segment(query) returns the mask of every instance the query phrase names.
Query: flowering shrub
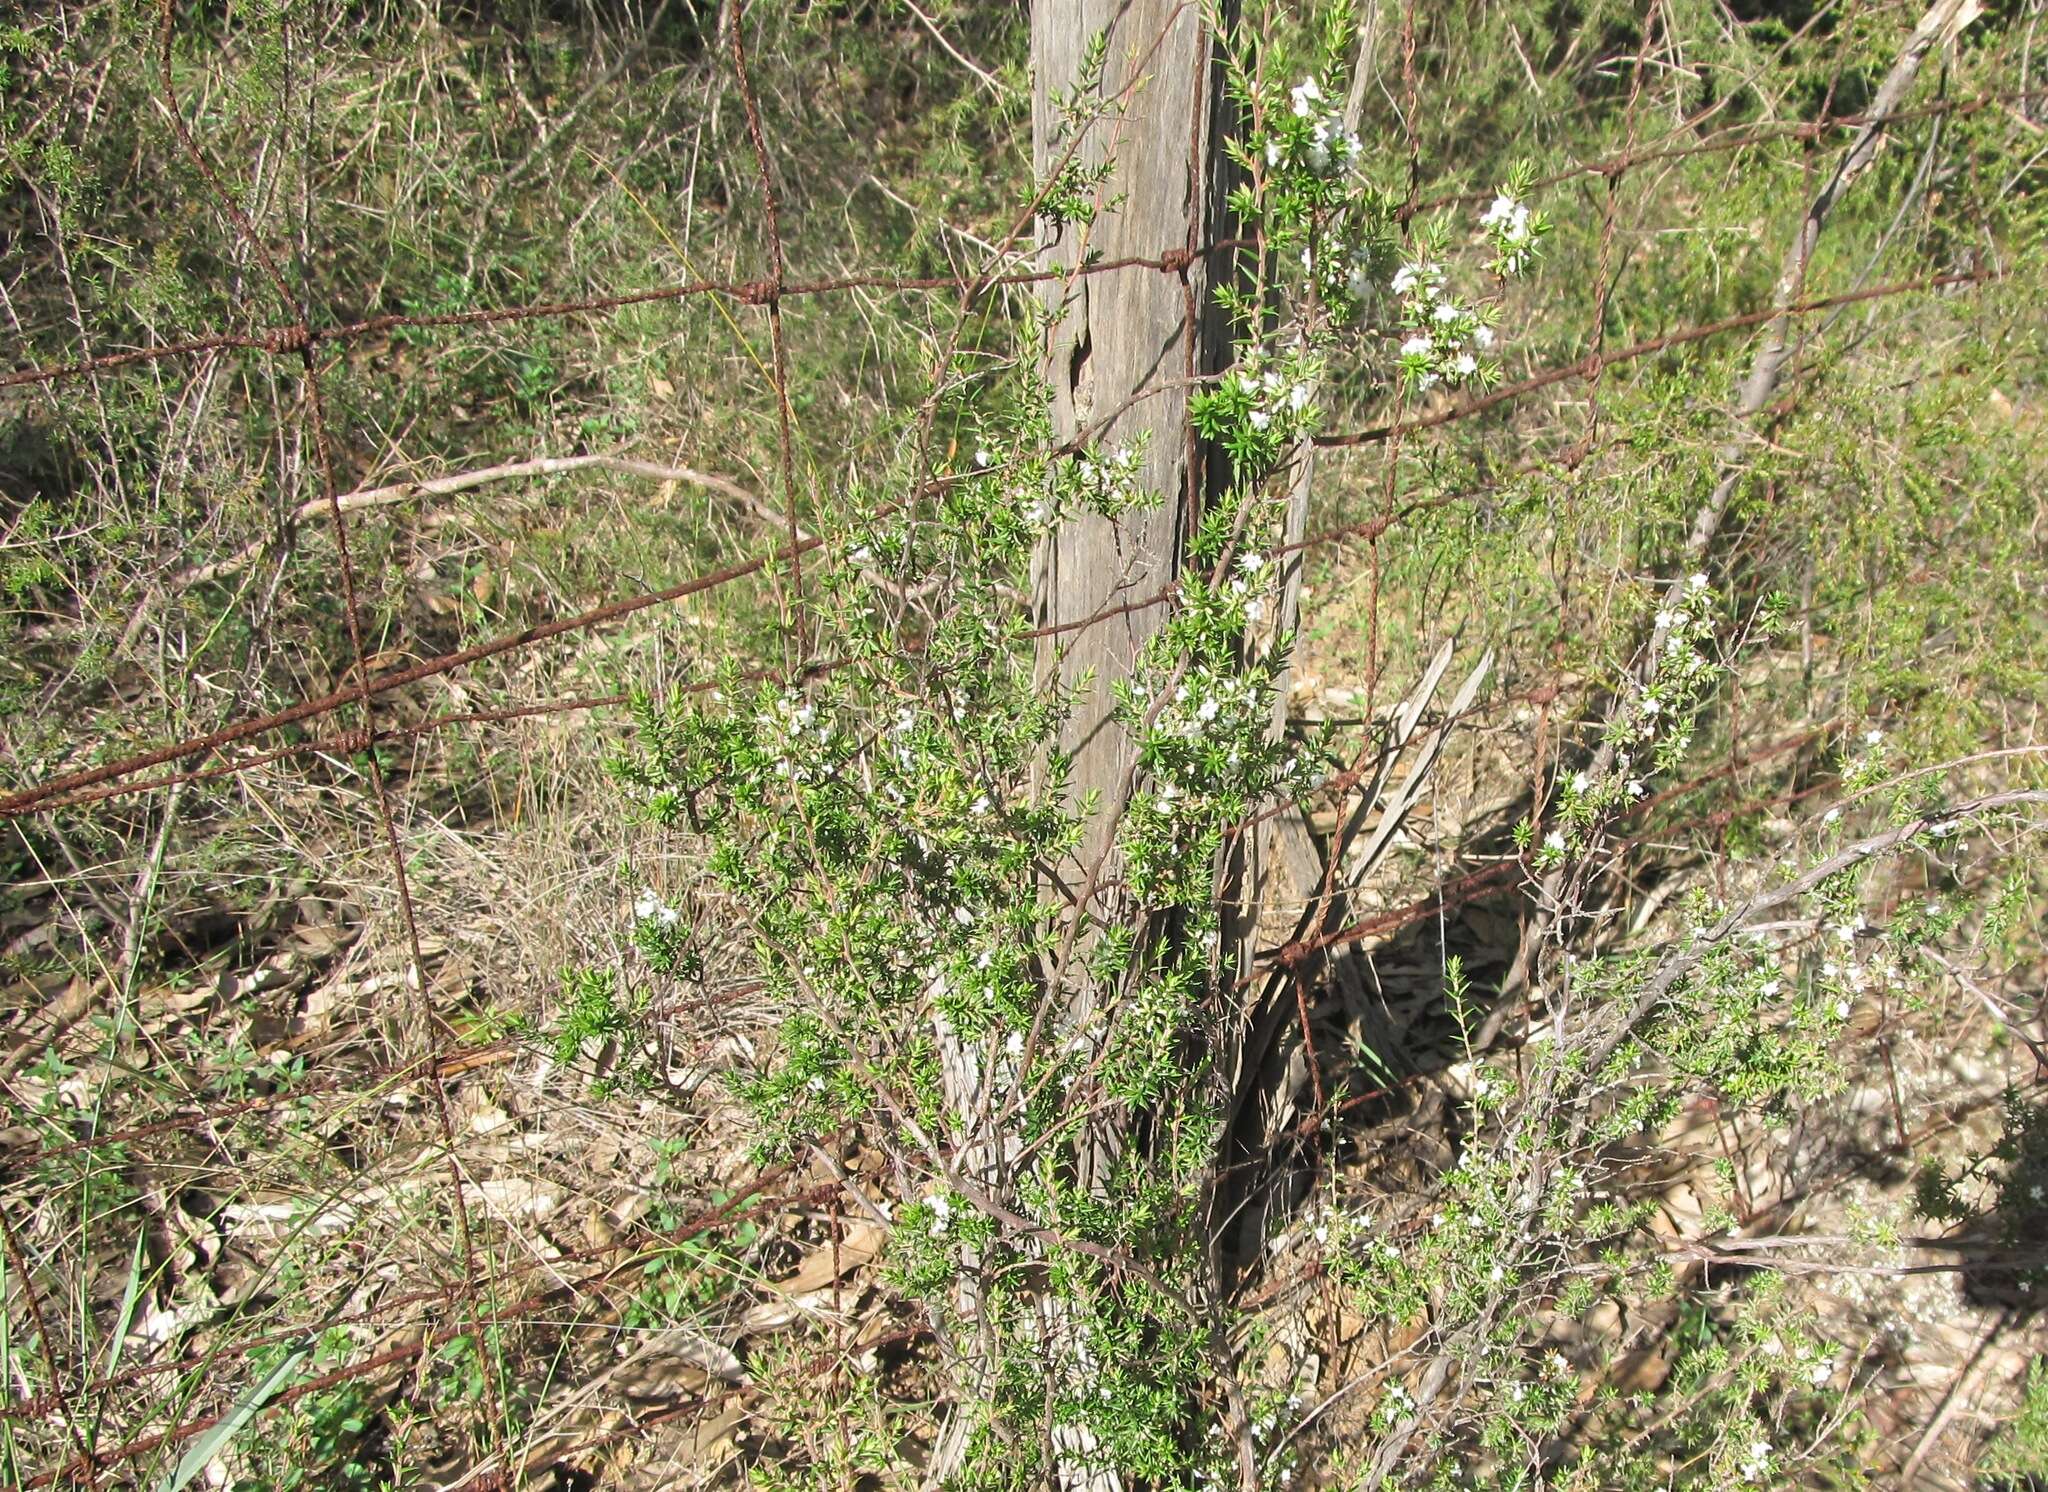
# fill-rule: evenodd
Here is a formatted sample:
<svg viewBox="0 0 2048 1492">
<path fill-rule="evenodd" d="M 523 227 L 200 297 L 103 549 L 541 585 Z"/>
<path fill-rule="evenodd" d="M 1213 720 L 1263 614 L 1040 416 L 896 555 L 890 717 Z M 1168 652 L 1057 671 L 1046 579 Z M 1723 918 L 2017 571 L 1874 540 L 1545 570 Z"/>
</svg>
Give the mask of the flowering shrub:
<svg viewBox="0 0 2048 1492">
<path fill-rule="evenodd" d="M 937 1473 L 959 1486 L 1022 1486 L 1039 1471 L 1030 1444 L 1074 1486 L 1101 1472 L 1205 1486 L 1263 1464 L 1278 1485 L 1294 1474 L 1283 1418 L 1302 1407 L 1294 1384 L 1240 1382 L 1245 1355 L 1191 1282 L 1210 1278 L 1218 1148 L 1234 1099 L 1220 1060 L 1245 1014 L 1223 914 L 1236 833 L 1272 805 L 1305 797 L 1335 760 L 1325 737 L 1292 741 L 1272 727 L 1293 618 L 1279 616 L 1288 467 L 1317 428 L 1320 391 L 1338 378 L 1394 399 L 1500 382 L 1502 281 L 1532 269 L 1553 226 L 1527 203 L 1534 172 L 1517 168 L 1483 210 L 1406 223 L 1339 104 L 1348 27 L 1332 27 L 1293 71 L 1235 41 L 1225 71 L 1247 127 L 1230 151 L 1248 176 L 1233 202 L 1266 253 L 1216 296 L 1237 327 L 1239 356 L 1191 396 L 1189 419 L 1228 464 L 1186 541 L 1170 612 L 1113 692 L 1133 767 L 1112 793 L 1075 798 L 1057 741 L 1075 697 L 1043 684 L 1015 597 L 1045 536 L 1082 515 L 1111 521 L 1159 503 L 1137 447 L 1058 446 L 1039 386 L 965 402 L 969 458 L 887 501 L 853 495 L 818 607 L 840 661 L 797 684 L 743 683 L 734 669 L 707 695 L 634 701 L 639 746 L 614 762 L 615 777 L 655 824 L 701 835 L 784 1019 L 777 1046 L 738 1082 L 766 1153 L 793 1153 L 856 1127 L 876 1139 L 895 1175 L 888 1277 L 925 1312 L 946 1353 L 954 1418 Z M 1679 938 L 1659 948 L 1603 948 L 1539 967 L 1523 1062 L 1481 1060 L 1458 992 L 1469 1130 L 1420 1227 L 1329 1206 L 1308 1233 L 1324 1267 L 1370 1321 L 1426 1330 L 1436 1376 L 1380 1375 L 1366 1419 L 1390 1455 L 1431 1424 L 1411 1471 L 1448 1478 L 1467 1452 L 1485 1461 L 1474 1485 L 1527 1486 L 1568 1426 L 1609 1449 L 1621 1485 L 1662 1474 L 1646 1440 L 1686 1445 L 1700 1486 L 1773 1480 L 1799 1457 L 1785 1430 L 1834 1412 L 1833 1366 L 1792 1315 L 1765 1309 L 1700 1330 L 1674 1370 L 1687 1406 L 1675 1425 L 1634 1401 L 1585 1406 L 1584 1372 L 1523 1310 L 1539 1297 L 1570 1316 L 1670 1297 L 1674 1267 L 1648 1248 L 1653 1206 L 1623 1193 L 1624 1151 L 1699 1096 L 1772 1120 L 1839 1083 L 1834 1039 L 1857 999 L 1899 977 L 1898 960 L 1860 919 L 1856 868 L 1825 847 L 1746 902 L 1690 898 Z M 1739 648 L 1783 624 L 1778 598 L 1734 625 L 1735 602 L 1700 572 L 1671 589 L 1584 765 L 1571 767 L 1514 836 L 1564 938 L 1576 937 L 1618 823 L 1684 762 Z M 683 969 L 673 915 L 643 894 L 633 937 L 654 968 Z M 1799 940 L 1744 935 L 1760 905 L 1811 904 Z M 1042 183 L 1041 212 L 1085 220 L 1082 180 Z M 1076 883 L 1063 870 L 1105 822 L 1115 855 Z M 1881 738 L 1848 771 L 1850 789 L 1876 785 L 1888 767 Z"/>
</svg>

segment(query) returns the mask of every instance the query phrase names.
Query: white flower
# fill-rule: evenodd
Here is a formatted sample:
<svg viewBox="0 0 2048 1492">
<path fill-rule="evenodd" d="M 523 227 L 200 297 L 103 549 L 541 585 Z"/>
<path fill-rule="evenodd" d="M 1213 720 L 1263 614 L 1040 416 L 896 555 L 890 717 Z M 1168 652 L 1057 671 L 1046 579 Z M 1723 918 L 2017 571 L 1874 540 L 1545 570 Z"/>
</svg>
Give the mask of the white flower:
<svg viewBox="0 0 2048 1492">
<path fill-rule="evenodd" d="M 1452 370 L 1460 377 L 1471 377 L 1477 370 L 1477 360 L 1471 353 L 1460 353 L 1452 363 Z"/>
<path fill-rule="evenodd" d="M 1287 399 L 1290 408 L 1297 413 L 1304 409 L 1310 401 L 1312 392 L 1308 384 L 1304 382 L 1295 384 L 1289 391 Z"/>
<path fill-rule="evenodd" d="M 1254 429 L 1264 430 L 1271 424 L 1271 415 L 1265 411 L 1254 410 L 1249 413 L 1248 418 L 1250 423 Z"/>
<path fill-rule="evenodd" d="M 1878 729 L 1872 729 L 1866 733 L 1864 737 L 1866 744 L 1875 747 L 1883 742 L 1883 732 Z"/>
<path fill-rule="evenodd" d="M 1553 830 L 1546 835 L 1544 845 L 1546 849 L 1561 852 L 1566 848 L 1566 840 L 1560 831 Z"/>
<path fill-rule="evenodd" d="M 1708 577 L 1703 573 L 1694 573 L 1688 577 L 1688 585 L 1691 590 L 1696 592 L 1705 590 L 1708 584 Z"/>
<path fill-rule="evenodd" d="M 1294 114 L 1298 117 L 1307 117 L 1312 111 L 1312 105 L 1321 102 L 1323 98 L 1316 78 L 1312 76 L 1290 90 Z"/>
<path fill-rule="evenodd" d="M 1644 796 L 1645 790 L 1643 782 L 1639 779 L 1630 778 L 1627 784 L 1627 792 L 1629 797 L 1633 799 L 1639 799 Z"/>
<path fill-rule="evenodd" d="M 1480 219 L 1482 226 L 1491 227 L 1511 219 L 1519 205 L 1514 198 L 1504 195 L 1498 195 Z"/>
<path fill-rule="evenodd" d="M 1397 296 L 1406 296 L 1420 280 L 1424 272 L 1422 267 L 1414 264 L 1405 264 L 1397 271 L 1392 282 L 1392 291 Z"/>
<path fill-rule="evenodd" d="M 1473 340 L 1482 350 L 1489 349 L 1493 346 L 1497 336 L 1492 328 L 1481 324 L 1473 330 Z"/>
<path fill-rule="evenodd" d="M 1008 1036 L 1005 1046 L 1006 1054 L 1013 1059 L 1021 1058 L 1024 1050 L 1024 1038 L 1022 1033 L 1013 1031 Z"/>
<path fill-rule="evenodd" d="M 1588 789 L 1590 781 L 1587 772 L 1580 771 L 1575 773 L 1571 781 L 1572 788 L 1575 793 L 1583 794 Z"/>
<path fill-rule="evenodd" d="M 956 923 L 963 927 L 972 925 L 974 918 L 973 912 L 964 906 L 954 908 L 953 917 Z"/>
<path fill-rule="evenodd" d="M 655 916 L 660 907 L 660 902 L 651 889 L 644 889 L 640 894 L 634 906 L 635 916 L 644 920 Z"/>
<path fill-rule="evenodd" d="M 1765 982 L 1759 989 L 1760 995 L 1767 999 L 1776 996 L 1782 987 L 1781 981 L 1775 978 Z"/>
<path fill-rule="evenodd" d="M 1400 350 L 1403 357 L 1426 355 L 1431 352 L 1433 344 L 1430 338 L 1424 335 L 1418 334 L 1411 336 L 1402 343 Z"/>
<path fill-rule="evenodd" d="M 1751 1444 L 1741 1468 L 1744 1479 L 1750 1481 L 1758 1481 L 1768 1468 L 1772 1448 L 1769 1442 L 1759 1439 Z"/>
<path fill-rule="evenodd" d="M 1834 1013 L 1838 1019 L 1847 1019 L 1851 1009 L 1850 1002 L 1844 998 L 1835 1002 Z"/>
<path fill-rule="evenodd" d="M 1830 807 L 1823 816 L 1822 821 L 1824 825 L 1830 825 L 1836 822 L 1841 817 L 1841 811 L 1839 807 Z"/>
<path fill-rule="evenodd" d="M 1436 305 L 1433 315 L 1435 320 L 1439 323 L 1449 323 L 1456 320 L 1464 313 L 1459 307 L 1448 301 Z"/>
<path fill-rule="evenodd" d="M 1281 146 L 1277 140 L 1268 140 L 1265 153 L 1269 166 L 1276 166 L 1280 163 L 1281 155 Z"/>
</svg>

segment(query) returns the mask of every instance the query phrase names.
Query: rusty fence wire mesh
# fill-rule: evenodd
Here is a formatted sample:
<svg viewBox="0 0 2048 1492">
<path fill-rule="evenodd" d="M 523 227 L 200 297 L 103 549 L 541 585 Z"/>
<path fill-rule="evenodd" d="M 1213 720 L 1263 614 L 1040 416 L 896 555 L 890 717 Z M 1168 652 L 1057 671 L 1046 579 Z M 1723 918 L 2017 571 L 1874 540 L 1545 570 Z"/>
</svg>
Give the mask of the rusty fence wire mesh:
<svg viewBox="0 0 2048 1492">
<path fill-rule="evenodd" d="M 652 1260 L 718 1258 L 718 1247 L 790 1217 L 826 1220 L 830 1259 L 803 1287 L 838 1295 L 846 1202 L 840 1185 L 797 1164 L 706 1177 L 700 1198 L 548 1235 L 544 1204 L 467 1160 L 472 1136 L 512 1121 L 476 1085 L 546 1046 L 467 1011 L 446 937 L 421 925 L 419 842 L 450 809 L 431 779 L 451 761 L 436 740 L 505 742 L 561 716 L 615 719 L 627 696 L 572 670 L 506 666 L 739 593 L 772 600 L 773 642 L 739 661 L 740 677 L 797 683 L 846 665 L 807 619 L 806 590 L 837 558 L 821 453 L 806 450 L 791 326 L 817 304 L 860 295 L 957 343 L 999 299 L 1061 278 L 1031 265 L 1032 203 L 975 267 L 948 274 L 812 272 L 790 258 L 788 225 L 821 207 L 779 190 L 774 119 L 755 89 L 755 56 L 777 22 L 728 7 L 703 60 L 743 119 L 745 203 L 765 252 L 746 278 L 696 277 L 592 295 L 439 312 L 313 302 L 301 270 L 319 241 L 291 242 L 253 216 L 245 168 L 210 146 L 205 82 L 180 44 L 184 10 L 166 0 L 152 19 L 154 89 L 163 122 L 204 193 L 181 210 L 226 225 L 239 304 L 230 326 L 180 328 L 137 346 L 77 345 L 71 358 L 0 371 L 8 400 L 101 397 L 105 381 L 155 369 L 168 382 L 247 377 L 263 363 L 302 476 L 255 463 L 254 481 L 279 493 L 261 539 L 205 561 L 163 553 L 141 612 L 195 586 L 317 564 L 347 651 L 326 687 L 265 705 L 233 686 L 217 722 L 170 740 L 115 733 L 13 758 L 0 815 L 51 842 L 117 840 L 163 850 L 183 795 L 316 781 L 284 795 L 298 843 L 317 851 L 319 821 L 348 816 L 381 856 L 380 929 L 398 949 L 361 1044 L 316 1040 L 261 1080 L 187 1096 L 162 1034 L 119 1016 L 138 1007 L 130 961 L 18 1011 L 5 1068 L 12 1119 L 3 1142 L 8 1394 L 0 1411 L 15 1486 L 162 1485 L 294 1412 L 357 1386 L 342 1417 L 375 1418 L 435 1376 L 473 1375 L 474 1444 L 440 1463 L 443 1483 L 474 1489 L 546 1484 L 544 1472 L 598 1464 L 622 1441 L 721 1421 L 740 1392 L 714 1347 L 695 1353 L 681 1386 L 621 1408 L 573 1381 L 571 1338 L 648 1329 L 632 1311 Z M 598 599 L 427 656 L 372 625 L 373 599 L 404 588 L 403 546 L 364 535 L 464 481 L 461 472 L 394 480 L 348 412 L 358 363 L 411 336 L 433 358 L 460 358 L 464 334 L 589 323 L 653 307 L 741 324 L 758 360 L 773 465 L 747 541 L 685 579 L 641 589 L 625 574 Z M 1894 278 L 1837 274 L 1780 299 L 1689 325 L 1610 325 L 1627 183 L 1699 157 L 1794 151 L 1823 173 L 1858 132 L 1930 129 L 2034 112 L 2024 85 L 1962 97 L 1920 95 L 1881 116 L 1853 109 L 1728 129 L 1712 115 L 1649 108 L 1650 25 L 1635 53 L 1609 59 L 1627 87 L 1625 148 L 1540 177 L 1535 190 L 1597 213 L 1596 310 L 1568 360 L 1515 369 L 1495 390 L 1393 409 L 1313 437 L 1333 479 L 1370 511 L 1334 514 L 1281 553 L 1343 553 L 1371 584 L 1370 660 L 1378 668 L 1382 543 L 1417 514 L 1490 501 L 1525 472 L 1570 473 L 1628 438 L 1602 416 L 1601 391 L 1620 369 L 1790 323 L 1795 337 L 1852 309 L 1986 291 L 2010 274 L 1995 258 Z M 236 1222 L 270 1245 L 267 1258 L 216 1222 L 195 1239 L 193 1190 L 222 1187 L 260 1151 L 303 1147 L 349 1170 L 359 1134 L 392 1113 L 405 1118 L 406 1145 L 382 1148 L 357 1185 L 317 1196 L 233 1196 Z M 1425 892 L 1278 950 L 1280 964 L 1385 936 L 1528 883 L 1528 864 L 1512 856 L 1449 874 Z M 1812 729 L 1738 744 L 1729 757 L 1635 806 L 1640 821 L 1717 783 L 1738 793 L 1656 829 L 1666 839 L 1826 791 L 1826 783 L 1739 796 L 1749 772 L 1809 746 Z M 1404 482 L 1401 460 L 1428 431 L 1533 418 L 1541 435 L 1521 465 L 1445 489 Z M 64 1033 L 113 1026 L 121 1070 L 150 1075 L 153 1106 L 65 1089 Z M 676 1066 L 720 1040 L 756 988 L 739 972 L 706 982 L 701 1004 L 665 1011 Z M 1564 669 L 1496 691 L 1471 711 L 1475 722 L 1534 712 L 1538 779 L 1566 724 L 1550 716 L 1570 687 Z M 514 463 L 537 478 L 572 470 L 636 480 L 718 480 L 642 453 L 612 454 L 587 451 Z M 1087 264 L 1081 276 L 1186 276 L 1198 257 L 1260 250 L 1236 239 Z M 1323 786 L 1341 802 L 1372 760 L 1376 716 L 1406 685 L 1369 672 L 1355 765 Z M 1431 195 L 1411 128 L 1403 221 L 1485 203 L 1486 189 Z M 227 1264 L 248 1278 L 190 1318 L 172 1304 L 179 1272 Z M 1412 0 L 1387 84 L 1412 122 L 1424 107 Z M 914 507 L 959 469 L 931 448 L 894 500 Z M 435 1219 L 396 1253 L 377 1235 L 379 1208 L 409 1208 Z M 686 658 L 659 680 L 667 692 L 714 688 L 713 659 Z M 1177 601 L 1170 587 L 1117 604 L 1081 628 Z M 550 1412 L 512 1436 L 506 1394 L 530 1395 Z M 1307 1119 L 1304 1132 L 1376 1096 L 1372 1086 Z M 872 1353 L 922 1330 L 907 1321 L 857 1344 Z M 286 71 L 280 116 L 316 107 Z M 81 1282 L 110 1268 L 114 1294 Z M 134 1254 L 108 1262 L 109 1235 Z"/>
</svg>

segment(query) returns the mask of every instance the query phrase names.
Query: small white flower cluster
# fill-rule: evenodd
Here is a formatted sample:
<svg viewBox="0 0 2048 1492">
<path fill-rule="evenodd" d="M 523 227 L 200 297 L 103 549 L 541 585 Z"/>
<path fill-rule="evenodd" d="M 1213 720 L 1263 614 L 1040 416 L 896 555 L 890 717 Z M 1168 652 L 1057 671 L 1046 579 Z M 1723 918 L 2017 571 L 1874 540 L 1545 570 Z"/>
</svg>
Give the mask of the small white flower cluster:
<svg viewBox="0 0 2048 1492">
<path fill-rule="evenodd" d="M 1767 1439 L 1757 1438 L 1750 1442 L 1738 1469 L 1744 1480 L 1753 1482 L 1762 1480 L 1770 1469 L 1773 1447 Z"/>
<path fill-rule="evenodd" d="M 1022 1062 L 1027 1038 L 1022 1030 L 1012 1029 L 1005 1036 L 992 1062 L 989 1076 L 991 1085 L 998 1092 L 1011 1092 L 1017 1089 L 1022 1079 Z M 1005 1144 L 1022 1144 L 1015 1135 L 1005 1139 Z M 993 995 L 994 985 L 984 985 L 984 992 Z"/>
<path fill-rule="evenodd" d="M 1805 1378 L 1809 1386 L 1815 1388 L 1826 1388 L 1832 1384 L 1835 1374 L 1835 1365 L 1832 1355 L 1823 1348 L 1809 1343 L 1801 1346 L 1797 1355 L 1799 1363 L 1806 1368 Z"/>
<path fill-rule="evenodd" d="M 1840 772 L 1844 788 L 1851 793 L 1863 791 L 1884 780 L 1890 769 L 1889 753 L 1885 736 L 1881 729 L 1871 728 L 1862 735 L 1862 752 L 1852 757 L 1846 756 Z"/>
<path fill-rule="evenodd" d="M 634 905 L 634 917 L 641 922 L 652 922 L 662 927 L 676 926 L 681 916 L 675 908 L 665 905 L 651 888 L 643 888 Z"/>
<path fill-rule="evenodd" d="M 1495 251 L 1495 271 L 1503 275 L 1516 275 L 1524 270 L 1533 256 L 1538 240 L 1548 230 L 1545 222 L 1514 195 L 1504 192 L 1495 198 L 1480 219 L 1481 226 L 1485 231 Z"/>
<path fill-rule="evenodd" d="M 1269 167 L 1298 166 L 1320 177 L 1335 174 L 1358 160 L 1363 150 L 1358 135 L 1344 124 L 1341 103 L 1324 97 L 1317 79 L 1311 76 L 1290 90 L 1292 116 L 1305 127 L 1278 130 L 1267 139 L 1264 153 Z"/>
<path fill-rule="evenodd" d="M 1432 259 L 1403 264 L 1393 277 L 1390 290 L 1401 304 L 1401 322 L 1410 332 L 1399 348 L 1402 370 L 1416 388 L 1426 391 L 1443 382 L 1455 386 L 1480 377 L 1483 355 L 1493 348 L 1497 335 L 1481 310 L 1459 305 L 1448 293 L 1445 265 Z"/>
<path fill-rule="evenodd" d="M 1091 506 L 1106 507 L 1126 500 L 1139 466 L 1139 453 L 1133 446 L 1121 445 L 1107 454 L 1099 451 L 1081 454 L 1074 458 L 1074 471 L 1084 501 L 1089 501 Z"/>
<path fill-rule="evenodd" d="M 1139 504 L 1140 498 L 1136 484 L 1140 466 L 1140 452 L 1131 445 L 1120 445 L 1112 451 L 1086 451 L 1050 467 L 1043 486 L 1029 495 L 1020 515 L 1034 530 L 1045 531 L 1057 525 L 1075 506 L 1114 517 Z"/>
<path fill-rule="evenodd" d="M 1704 651 L 1711 640 L 1713 597 L 1706 574 L 1692 574 L 1676 604 L 1656 613 L 1652 645 L 1655 650 L 1652 675 L 1619 725 L 1619 739 L 1626 750 L 1617 760 L 1625 773 L 1630 761 L 1627 750 L 1653 746 L 1670 758 L 1681 754 L 1690 746 L 1692 706 L 1698 693 L 1718 670 Z"/>
<path fill-rule="evenodd" d="M 1315 380 L 1320 368 L 1296 345 L 1278 356 L 1262 351 L 1249 352 L 1220 382 L 1223 394 L 1240 398 L 1249 406 L 1245 418 L 1252 429 L 1283 443 L 1306 430 L 1312 418 Z"/>
<path fill-rule="evenodd" d="M 1819 929 L 1824 951 L 1819 968 L 1820 977 L 1833 997 L 1823 1009 L 1836 1020 L 1846 1020 L 1851 1012 L 1854 999 L 1880 990 L 1900 980 L 1904 974 L 1881 944 L 1875 944 L 1866 955 L 1859 956 L 1856 946 L 1858 930 L 1846 924 L 1830 925 L 1824 922 Z"/>
<path fill-rule="evenodd" d="M 1262 553 L 1248 552 L 1240 556 L 1225 592 L 1229 599 L 1242 602 L 1247 626 L 1256 626 L 1263 620 L 1270 593 L 1273 566 L 1269 557 Z"/>
<path fill-rule="evenodd" d="M 1712 639 L 1714 598 L 1706 574 L 1690 574 L 1675 600 L 1654 615 L 1649 679 L 1613 724 L 1609 740 L 1615 749 L 1610 770 L 1597 779 L 1585 770 L 1575 772 L 1559 788 L 1559 827 L 1550 831 L 1534 857 L 1538 867 L 1549 868 L 1586 849 L 1596 838 L 1603 816 L 1642 800 L 1647 794 L 1646 776 L 1656 768 L 1672 766 L 1691 745 L 1693 720 L 1703 692 L 1720 669 L 1705 653 Z"/>
<path fill-rule="evenodd" d="M 1251 679 L 1198 666 L 1190 670 L 1154 722 L 1157 732 L 1189 740 L 1212 735 L 1235 734 L 1263 708 L 1263 697 Z M 1179 794 L 1162 789 L 1162 795 L 1171 798 Z"/>
<path fill-rule="evenodd" d="M 756 723 L 764 742 L 779 749 L 774 771 L 800 785 L 820 780 L 822 760 L 818 748 L 830 745 L 836 734 L 834 727 L 800 691 L 788 690 L 782 694 L 773 707 L 757 714 Z"/>
<path fill-rule="evenodd" d="M 1470 1097 L 1474 1105 L 1482 1107 L 1493 1107 L 1505 1100 L 1513 1089 L 1511 1080 L 1482 1065 L 1475 1067 L 1470 1084 Z"/>
<path fill-rule="evenodd" d="M 1268 1240 L 1267 1248 L 1278 1255 L 1290 1246 L 1308 1239 L 1320 1249 L 1340 1251 L 1350 1246 L 1357 1234 L 1362 1231 L 1362 1225 L 1356 1217 L 1336 1206 L 1317 1204 L 1306 1209 L 1299 1221 L 1298 1228 L 1278 1233 Z"/>
<path fill-rule="evenodd" d="M 1349 261 L 1349 268 L 1345 280 L 1345 289 L 1353 301 L 1364 302 L 1376 288 L 1372 271 L 1373 247 L 1368 243 L 1359 243 L 1345 251 Z M 1307 264 L 1307 251 L 1304 251 L 1305 267 L 1312 267 Z M 1343 245 L 1339 239 L 1335 247 L 1342 249 Z M 1327 258 L 1337 260 L 1340 256 L 1333 254 Z"/>
</svg>

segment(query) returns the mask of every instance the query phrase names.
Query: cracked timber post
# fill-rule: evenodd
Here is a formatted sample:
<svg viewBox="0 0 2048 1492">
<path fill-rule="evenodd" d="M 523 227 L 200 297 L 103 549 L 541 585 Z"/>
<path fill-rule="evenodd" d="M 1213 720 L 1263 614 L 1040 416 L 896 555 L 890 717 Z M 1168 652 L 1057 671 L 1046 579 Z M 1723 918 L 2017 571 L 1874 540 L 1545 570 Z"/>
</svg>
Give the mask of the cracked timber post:
<svg viewBox="0 0 2048 1492">
<path fill-rule="evenodd" d="M 1229 334 L 1209 295 L 1222 256 L 1197 252 L 1227 236 L 1220 139 L 1222 84 L 1200 6 L 1177 0 L 1037 0 L 1032 20 L 1034 164 L 1042 184 L 1072 144 L 1053 100 L 1076 86 L 1092 36 L 1105 33 L 1109 47 L 1099 94 L 1118 101 L 1116 110 L 1087 126 L 1071 158 L 1076 166 L 1112 163 L 1093 222 L 1041 228 L 1043 268 L 1072 269 L 1089 260 L 1188 254 L 1180 275 L 1142 268 L 1047 283 L 1047 309 L 1052 319 L 1043 367 L 1052 389 L 1055 439 L 1070 441 L 1114 415 L 1097 434 L 1105 447 L 1146 442 L 1139 487 L 1165 495 L 1162 503 L 1114 521 L 1083 513 L 1062 524 L 1041 550 L 1034 589 L 1040 626 L 1072 623 L 1123 602 L 1152 597 L 1174 580 L 1192 516 L 1210 476 L 1188 433 L 1189 375 L 1216 372 L 1229 362 Z M 1128 676 L 1142 644 L 1163 624 L 1168 610 L 1156 605 L 1088 628 L 1043 639 L 1041 673 L 1069 685 L 1090 674 L 1094 684 L 1073 713 L 1060 745 L 1073 756 L 1072 790 L 1098 789 L 1112 803 L 1132 746 L 1111 718 L 1110 684 Z M 1084 868 L 1103 852 L 1111 828 L 1104 815 L 1093 824 L 1079 854 Z"/>
</svg>

